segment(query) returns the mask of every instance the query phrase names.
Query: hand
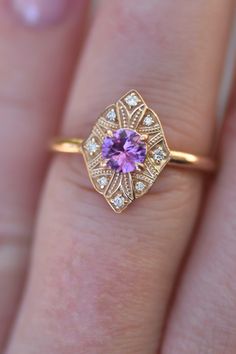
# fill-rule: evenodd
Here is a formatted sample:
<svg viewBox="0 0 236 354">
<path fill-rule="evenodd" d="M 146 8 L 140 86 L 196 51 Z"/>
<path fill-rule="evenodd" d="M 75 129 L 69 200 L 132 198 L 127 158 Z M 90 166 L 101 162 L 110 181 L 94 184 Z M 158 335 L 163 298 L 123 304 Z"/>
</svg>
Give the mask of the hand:
<svg viewBox="0 0 236 354">
<path fill-rule="evenodd" d="M 234 95 L 221 134 L 217 157 L 222 160 L 217 177 L 208 181 L 209 193 L 203 192 L 206 176 L 202 173 L 166 168 L 151 191 L 122 214 L 114 214 L 103 199 L 92 189 L 81 157 L 57 155 L 49 165 L 47 147 L 52 136 L 58 135 L 86 137 L 100 112 L 131 88 L 139 89 L 149 106 L 159 113 L 170 146 L 174 149 L 209 156 L 215 141 L 216 105 L 234 10 L 234 0 L 122 0 L 104 1 L 100 4 L 89 35 L 84 38 L 88 0 L 72 0 L 67 8 L 64 0 L 12 0 L 10 6 L 0 5 L 0 51 L 1 55 L 0 112 L 1 118 L 0 141 L 1 248 L 0 253 L 0 316 L 1 320 L 0 339 L 3 353 L 10 354 L 211 354 L 235 353 L 236 341 L 236 285 L 234 277 L 236 266 L 235 214 L 236 206 L 236 129 Z M 42 182 L 45 178 L 46 182 L 42 192 Z M 25 273 L 29 274 L 25 283 Z"/>
</svg>

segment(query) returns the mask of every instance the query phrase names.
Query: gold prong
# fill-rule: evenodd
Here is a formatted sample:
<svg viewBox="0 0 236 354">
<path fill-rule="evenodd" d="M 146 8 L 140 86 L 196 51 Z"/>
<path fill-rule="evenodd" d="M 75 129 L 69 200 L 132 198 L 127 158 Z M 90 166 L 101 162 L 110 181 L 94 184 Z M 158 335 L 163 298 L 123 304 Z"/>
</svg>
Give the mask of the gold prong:
<svg viewBox="0 0 236 354">
<path fill-rule="evenodd" d="M 147 134 L 143 134 L 140 136 L 140 140 L 143 141 L 147 141 L 148 139 L 148 135 Z"/>
<path fill-rule="evenodd" d="M 107 130 L 107 134 L 109 137 L 113 137 L 113 131 L 111 130 Z"/>
<path fill-rule="evenodd" d="M 143 171 L 144 169 L 145 168 L 143 163 L 136 163 L 136 167 L 138 171 Z"/>
</svg>

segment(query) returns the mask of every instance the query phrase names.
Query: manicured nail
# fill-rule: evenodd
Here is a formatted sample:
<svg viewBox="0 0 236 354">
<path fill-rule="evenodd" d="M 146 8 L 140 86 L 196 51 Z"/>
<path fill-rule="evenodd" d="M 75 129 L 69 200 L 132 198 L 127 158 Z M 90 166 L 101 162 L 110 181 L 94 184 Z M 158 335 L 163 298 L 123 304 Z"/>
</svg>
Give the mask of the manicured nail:
<svg viewBox="0 0 236 354">
<path fill-rule="evenodd" d="M 11 6 L 16 14 L 26 25 L 35 27 L 39 26 L 50 25 L 56 23 L 60 21 L 65 17 L 67 13 L 69 8 L 75 0 L 10 0 Z"/>
</svg>

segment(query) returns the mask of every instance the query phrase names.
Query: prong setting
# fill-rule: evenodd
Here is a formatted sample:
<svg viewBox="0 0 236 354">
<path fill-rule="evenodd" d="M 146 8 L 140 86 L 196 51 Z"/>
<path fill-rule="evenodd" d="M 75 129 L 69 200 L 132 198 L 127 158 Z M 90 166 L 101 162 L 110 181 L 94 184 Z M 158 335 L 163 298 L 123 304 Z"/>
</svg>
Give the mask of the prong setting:
<svg viewBox="0 0 236 354">
<path fill-rule="evenodd" d="M 162 147 L 163 146 L 160 146 L 152 152 L 153 158 L 156 162 L 158 164 L 159 164 L 166 158 L 166 154 Z"/>
<path fill-rule="evenodd" d="M 145 167 L 146 166 L 142 163 L 136 163 L 136 167 L 138 171 L 144 171 Z"/>
<path fill-rule="evenodd" d="M 147 141 L 148 139 L 148 134 L 143 134 L 141 135 L 140 136 L 140 140 L 143 141 Z"/>
<path fill-rule="evenodd" d="M 100 146 L 99 146 L 94 137 L 92 137 L 87 143 L 85 146 L 85 147 L 88 152 L 90 156 L 92 156 L 96 153 Z"/>
<path fill-rule="evenodd" d="M 113 131 L 109 129 L 108 131 L 107 129 L 107 136 L 112 137 L 113 137 Z"/>
<path fill-rule="evenodd" d="M 100 166 L 104 168 L 107 167 L 107 160 L 103 160 L 100 162 Z"/>
</svg>

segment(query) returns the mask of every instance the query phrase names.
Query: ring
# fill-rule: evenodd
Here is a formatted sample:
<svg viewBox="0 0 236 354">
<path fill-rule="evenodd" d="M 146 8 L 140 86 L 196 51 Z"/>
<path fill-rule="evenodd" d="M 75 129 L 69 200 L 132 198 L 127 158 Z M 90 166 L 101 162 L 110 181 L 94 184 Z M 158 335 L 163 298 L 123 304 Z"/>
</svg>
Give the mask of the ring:
<svg viewBox="0 0 236 354">
<path fill-rule="evenodd" d="M 136 90 L 131 90 L 122 97 L 115 104 L 109 105 L 99 117 L 88 138 L 84 140 L 79 138 L 58 138 L 54 139 L 51 145 L 51 150 L 57 152 L 82 154 L 84 158 L 90 179 L 96 191 L 104 196 L 106 200 L 115 212 L 120 213 L 130 204 L 136 199 L 144 195 L 150 189 L 165 166 L 170 165 L 195 169 L 207 172 L 213 172 L 217 166 L 212 159 L 183 152 L 169 150 L 160 120 L 156 113 L 148 107 L 140 94 Z"/>
</svg>

